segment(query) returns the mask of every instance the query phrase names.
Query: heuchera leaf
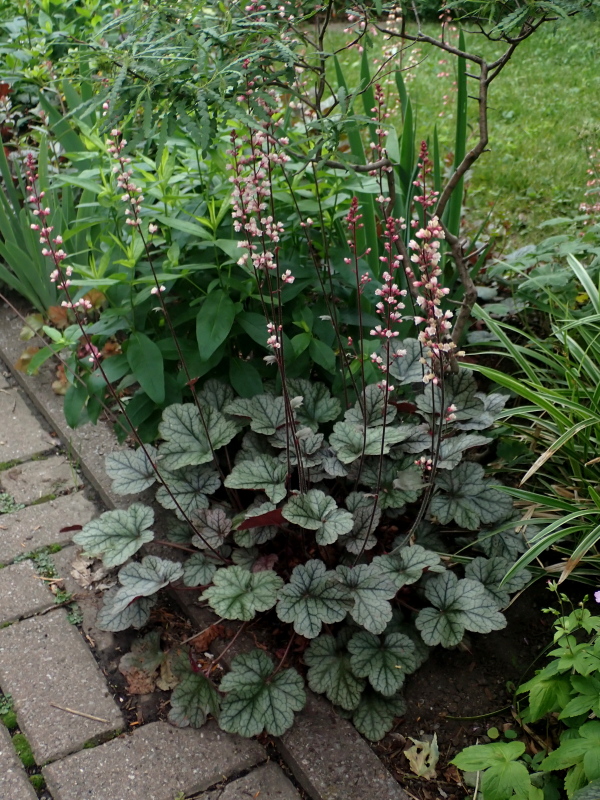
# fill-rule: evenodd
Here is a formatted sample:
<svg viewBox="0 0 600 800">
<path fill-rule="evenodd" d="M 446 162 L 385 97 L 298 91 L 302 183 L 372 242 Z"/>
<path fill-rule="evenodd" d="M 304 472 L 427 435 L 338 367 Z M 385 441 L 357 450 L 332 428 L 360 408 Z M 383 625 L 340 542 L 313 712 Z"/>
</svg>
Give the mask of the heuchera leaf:
<svg viewBox="0 0 600 800">
<path fill-rule="evenodd" d="M 272 503 L 268 502 L 260 502 L 246 511 L 245 518 L 238 524 L 234 534 L 235 543 L 242 547 L 252 547 L 256 545 L 263 544 L 273 538 L 277 534 L 278 528 L 284 520 L 281 510 Z"/>
<path fill-rule="evenodd" d="M 295 669 L 285 669 L 273 675 L 274 665 L 266 652 L 255 650 L 250 653 L 240 655 L 233 659 L 231 670 L 221 681 L 220 690 L 226 693 L 222 703 L 220 726 L 225 732 L 236 733 L 246 737 L 256 736 L 264 730 L 271 735 L 280 736 L 293 725 L 295 712 L 301 711 L 307 701 L 302 679 Z"/>
<path fill-rule="evenodd" d="M 490 443 L 492 440 L 483 436 L 472 434 L 463 434 L 443 440 L 441 444 L 438 465 L 438 469 L 453 469 L 458 466 L 462 459 L 464 451 L 473 447 L 479 447 Z"/>
<path fill-rule="evenodd" d="M 372 564 L 380 573 L 393 581 L 397 589 L 401 589 L 403 586 L 412 584 L 419 580 L 425 570 L 433 572 L 443 572 L 445 568 L 440 563 L 440 558 L 436 553 L 418 545 L 411 545 L 400 549 L 392 554 L 374 557 Z"/>
<path fill-rule="evenodd" d="M 453 412 L 457 420 L 462 421 L 478 416 L 485 410 L 482 400 L 477 396 L 477 385 L 473 376 L 469 371 L 462 369 L 456 374 L 451 375 L 444 381 L 444 391 L 443 395 L 440 387 L 431 383 L 426 386 L 423 394 L 417 397 L 416 403 L 420 411 L 427 416 L 445 414 L 447 409 L 452 404 L 457 410 Z"/>
<path fill-rule="evenodd" d="M 430 508 L 430 514 L 438 519 L 441 524 L 446 524 L 453 520 L 461 527 L 470 530 L 477 530 L 483 524 L 490 524 L 509 517 L 513 508 L 513 502 L 510 496 L 496 489 L 493 481 L 486 479 L 484 469 L 480 464 L 472 462 L 464 462 L 451 471 L 439 474 L 435 482 L 439 492 L 433 497 Z"/>
<path fill-rule="evenodd" d="M 189 672 L 173 691 L 170 699 L 171 707 L 168 718 L 171 723 L 179 727 L 191 726 L 196 728 L 201 727 L 205 722 L 209 713 L 218 718 L 220 701 L 218 693 L 212 683 L 201 673 Z"/>
<path fill-rule="evenodd" d="M 347 508 L 353 514 L 353 527 L 349 534 L 343 537 L 343 544 L 348 551 L 355 554 L 372 549 L 375 545 L 377 540 L 373 534 L 379 524 L 382 512 L 379 503 L 374 511 L 374 498 L 361 492 L 352 492 L 347 496 L 346 501 Z"/>
<path fill-rule="evenodd" d="M 384 391 L 376 384 L 372 384 L 365 387 L 364 396 L 357 401 L 353 408 L 347 410 L 344 417 L 345 421 L 360 425 L 365 425 L 368 427 L 374 427 L 383 425 L 384 421 L 385 395 Z M 395 419 L 397 411 L 394 406 L 388 403 L 385 418 L 386 424 L 390 424 Z"/>
<path fill-rule="evenodd" d="M 389 458 L 384 458 L 380 471 L 378 458 L 368 458 L 363 461 L 360 477 L 360 483 L 374 490 L 378 487 L 380 491 L 378 506 L 383 510 L 390 508 L 403 508 L 406 502 L 415 502 L 423 491 L 424 485 L 422 471 L 413 466 L 406 469 L 400 470 L 397 464 Z"/>
<path fill-rule="evenodd" d="M 369 428 L 365 431 L 362 426 L 351 422 L 344 421 L 336 423 L 329 440 L 331 446 L 342 463 L 351 463 L 362 455 L 369 456 L 377 456 L 389 453 L 390 447 L 407 439 L 413 429 L 411 425 Z M 382 451 L 382 438 L 385 429 L 385 439 Z"/>
<path fill-rule="evenodd" d="M 219 489 L 221 482 L 216 471 L 213 466 L 203 465 L 204 466 L 188 467 L 172 473 L 161 469 L 161 478 L 169 488 L 168 492 L 164 485 L 157 490 L 156 499 L 164 508 L 174 510 L 177 517 L 183 520 L 190 516 L 198 509 L 208 508 L 209 503 L 207 496 L 213 494 Z"/>
<path fill-rule="evenodd" d="M 203 405 L 210 405 L 218 411 L 222 412 L 227 405 L 234 400 L 235 394 L 231 386 L 221 381 L 214 379 L 209 379 L 204 384 L 201 390 L 197 394 L 198 401 Z"/>
<path fill-rule="evenodd" d="M 476 393 L 475 397 L 483 402 L 483 410 L 475 416 L 470 419 L 457 424 L 457 428 L 464 430 L 483 430 L 492 428 L 494 423 L 501 413 L 509 398 L 509 395 L 494 393 L 487 395 L 483 393 Z"/>
<path fill-rule="evenodd" d="M 405 351 L 405 355 L 398 358 L 393 358 L 390 367 L 390 373 L 398 385 L 405 385 L 418 383 L 422 383 L 424 371 L 424 367 L 421 361 L 423 354 L 421 344 L 415 339 L 406 339 L 401 342 L 395 340 L 391 343 L 393 352 L 401 351 Z"/>
<path fill-rule="evenodd" d="M 209 509 L 200 509 L 194 514 L 193 521 L 195 528 L 199 532 L 192 537 L 192 544 L 200 549 L 206 549 L 211 548 L 216 549 L 220 548 L 232 529 L 232 522 L 228 517 L 225 511 L 220 508 L 213 508 Z"/>
<path fill-rule="evenodd" d="M 165 658 L 165 654 L 160 647 L 160 631 L 153 631 L 144 636 L 133 641 L 130 652 L 126 653 L 119 661 L 119 671 L 123 674 L 133 669 L 141 670 L 150 675 L 158 668 Z"/>
<path fill-rule="evenodd" d="M 153 485 L 157 478 L 156 474 L 152 466 L 152 461 L 156 461 L 158 451 L 151 445 L 145 445 L 145 449 L 117 451 L 106 456 L 105 467 L 107 473 L 113 480 L 112 491 L 119 495 L 136 494 L 141 492 Z"/>
<path fill-rule="evenodd" d="M 506 627 L 506 619 L 497 609 L 497 605 L 487 594 L 483 585 L 477 581 L 470 579 L 459 580 L 454 573 L 447 571 L 427 581 L 425 588 L 425 596 L 436 608 L 427 607 L 421 610 L 416 619 L 415 624 L 426 644 L 431 646 L 441 644 L 445 647 L 455 646 L 462 640 L 465 630 L 481 633 L 486 633 Z"/>
<path fill-rule="evenodd" d="M 320 424 L 337 419 L 341 411 L 341 404 L 338 398 L 332 397 L 329 390 L 324 384 L 300 378 L 288 379 L 288 389 L 290 394 L 294 396 L 302 396 L 303 401 L 296 411 L 297 418 L 300 424 L 309 426 L 313 431 L 317 431 Z"/>
<path fill-rule="evenodd" d="M 277 607 L 277 614 L 282 621 L 292 623 L 297 633 L 308 638 L 315 638 L 320 632 L 323 622 L 330 624 L 343 620 L 347 613 L 354 604 L 354 600 L 350 591 L 338 581 L 335 573 L 327 572 L 325 565 L 321 560 L 313 559 L 304 564 L 296 566 L 292 572 L 290 583 L 285 585 L 280 592 Z"/>
<path fill-rule="evenodd" d="M 238 432 L 235 424 L 210 405 L 201 406 L 202 416 L 195 404 L 189 404 L 173 404 L 165 408 L 159 428 L 159 433 L 165 441 L 159 448 L 160 465 L 171 471 L 185 467 L 203 464 L 212 461 L 213 452 L 228 444 Z"/>
<path fill-rule="evenodd" d="M 157 597 L 142 597 L 135 600 L 123 608 L 118 605 L 116 607 L 111 604 L 109 595 L 107 593 L 104 605 L 100 610 L 96 619 L 96 624 L 100 630 L 115 632 L 121 631 L 131 627 L 140 628 L 148 621 L 151 610 L 157 601 Z"/>
<path fill-rule="evenodd" d="M 200 586 L 206 586 L 210 584 L 218 567 L 216 562 L 210 558 L 210 556 L 200 551 L 188 558 L 184 565 L 183 580 L 185 586 L 193 587 Z"/>
<path fill-rule="evenodd" d="M 279 456 L 280 461 L 287 463 L 288 457 L 292 465 L 297 465 L 299 456 L 305 468 L 310 468 L 321 465 L 323 455 L 320 451 L 324 438 L 324 434 L 313 432 L 310 427 L 297 428 L 293 433 L 289 426 L 284 426 L 268 439 L 275 448 L 285 450 Z"/>
<path fill-rule="evenodd" d="M 228 619 L 251 620 L 258 611 L 266 611 L 275 605 L 277 598 L 277 594 L 283 585 L 283 580 L 274 572 L 270 570 L 254 573 L 247 571 L 240 566 L 236 565 L 219 569 L 214 576 L 213 585 L 204 592 L 201 599 L 208 601 L 212 609 L 221 617 Z"/>
<path fill-rule="evenodd" d="M 353 527 L 353 516 L 347 511 L 338 509 L 335 500 L 320 490 L 312 489 L 303 494 L 294 495 L 282 509 L 282 514 L 289 522 L 305 529 L 314 530 L 317 543 L 323 545 L 331 544 L 337 540 L 339 536 L 348 533 Z"/>
<path fill-rule="evenodd" d="M 270 394 L 260 394 L 250 398 L 237 398 L 225 407 L 225 412 L 231 415 L 249 419 L 252 430 L 259 434 L 268 435 L 274 434 L 277 429 L 286 423 L 284 400 L 282 397 L 276 397 Z"/>
<path fill-rule="evenodd" d="M 395 718 L 404 714 L 407 705 L 401 696 L 383 697 L 368 686 L 363 693 L 359 704 L 353 715 L 352 720 L 357 730 L 372 741 L 379 741 L 392 727 Z"/>
<path fill-rule="evenodd" d="M 225 480 L 225 485 L 230 488 L 241 489 L 254 489 L 264 491 L 273 503 L 279 503 L 286 495 L 285 482 L 287 475 L 287 465 L 268 455 L 260 455 L 250 460 L 246 460 L 236 464 Z"/>
<path fill-rule="evenodd" d="M 531 573 L 525 568 L 515 575 L 500 588 L 500 584 L 513 563 L 501 557 L 495 557 L 488 559 L 481 557 L 476 557 L 465 567 L 465 577 L 477 580 L 484 586 L 486 591 L 496 604 L 499 609 L 506 608 L 510 600 L 510 595 L 524 588 L 531 578 Z"/>
<path fill-rule="evenodd" d="M 152 541 L 154 534 L 150 527 L 154 521 L 154 513 L 151 508 L 138 503 L 134 503 L 126 510 L 119 509 L 105 512 L 99 517 L 86 524 L 81 531 L 73 536 L 73 541 L 82 547 L 85 553 L 91 556 L 101 557 L 105 566 L 112 567 L 120 565 L 138 551 L 143 544 Z"/>
<path fill-rule="evenodd" d="M 417 655 L 415 646 L 410 638 L 400 633 L 391 633 L 382 638 L 365 631 L 361 631 L 353 636 L 348 645 L 348 650 L 351 654 L 351 666 L 354 673 L 357 677 L 367 678 L 374 689 L 384 695 L 389 696 L 396 694 L 403 684 L 406 676 L 416 670 L 420 664 L 420 660 Z"/>
<path fill-rule="evenodd" d="M 377 634 L 382 633 L 392 617 L 392 607 L 388 601 L 396 595 L 396 587 L 392 581 L 381 574 L 379 570 L 371 564 L 360 564 L 353 567 L 339 565 L 336 570 L 340 580 L 351 593 L 354 599 L 354 605 L 350 610 L 350 614 L 355 621 L 372 633 Z"/>
<path fill-rule="evenodd" d="M 347 710 L 354 710 L 358 705 L 366 682 L 353 672 L 349 655 L 346 648 L 344 639 L 336 639 L 328 634 L 320 636 L 312 641 L 304 654 L 304 660 L 309 668 L 307 675 L 309 687 L 315 692 L 326 695 L 331 702 Z"/>
</svg>

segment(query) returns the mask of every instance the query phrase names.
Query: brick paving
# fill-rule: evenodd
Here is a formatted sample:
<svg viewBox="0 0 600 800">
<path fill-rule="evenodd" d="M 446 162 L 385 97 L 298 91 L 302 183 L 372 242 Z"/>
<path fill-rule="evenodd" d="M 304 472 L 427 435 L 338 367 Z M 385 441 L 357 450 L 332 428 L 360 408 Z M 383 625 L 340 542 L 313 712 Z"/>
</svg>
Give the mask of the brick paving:
<svg viewBox="0 0 600 800">
<path fill-rule="evenodd" d="M 28 780 L 26 773 L 23 769 L 12 744 L 10 735 L 4 726 L 0 723 L 0 799 L 5 800 L 36 800 L 36 794 Z"/>
<path fill-rule="evenodd" d="M 11 565 L 0 570 L 0 625 L 25 617 L 31 616 L 54 605 L 54 598 L 44 582 L 38 576 L 30 561 L 25 561 L 20 563 Z"/>
</svg>

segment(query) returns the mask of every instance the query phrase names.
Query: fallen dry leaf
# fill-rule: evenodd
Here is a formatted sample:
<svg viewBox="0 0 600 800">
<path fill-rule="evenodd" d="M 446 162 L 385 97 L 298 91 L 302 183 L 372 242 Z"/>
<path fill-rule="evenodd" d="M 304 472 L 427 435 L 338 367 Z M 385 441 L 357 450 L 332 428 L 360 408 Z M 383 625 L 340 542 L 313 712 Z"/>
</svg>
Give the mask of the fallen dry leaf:
<svg viewBox="0 0 600 800">
<path fill-rule="evenodd" d="M 154 674 L 149 674 L 144 670 L 133 667 L 123 673 L 127 683 L 126 691 L 131 695 L 149 694 L 154 691 L 156 684 Z"/>
<path fill-rule="evenodd" d="M 219 624 L 214 624 L 191 640 L 191 643 L 194 649 L 199 652 L 203 652 L 207 650 L 215 639 L 220 638 L 224 638 L 226 634 L 224 626 Z"/>
<path fill-rule="evenodd" d="M 418 776 L 426 779 L 431 780 L 436 778 L 436 768 L 439 758 L 439 752 L 437 742 L 437 734 L 434 734 L 431 741 L 420 741 L 408 736 L 413 743 L 413 746 L 403 752 L 409 762 L 411 770 Z"/>
</svg>

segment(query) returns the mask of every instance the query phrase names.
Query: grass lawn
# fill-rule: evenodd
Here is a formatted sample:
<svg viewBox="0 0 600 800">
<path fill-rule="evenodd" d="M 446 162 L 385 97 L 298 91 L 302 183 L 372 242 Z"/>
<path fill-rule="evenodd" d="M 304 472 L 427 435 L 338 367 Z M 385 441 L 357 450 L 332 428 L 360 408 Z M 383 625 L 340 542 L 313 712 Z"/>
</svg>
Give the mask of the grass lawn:
<svg viewBox="0 0 600 800">
<path fill-rule="evenodd" d="M 548 25 L 518 47 L 512 60 L 492 85 L 490 93 L 490 149 L 475 166 L 469 187 L 468 204 L 479 218 L 493 206 L 495 223 L 510 223 L 510 243 L 516 245 L 542 239 L 555 231 L 537 226 L 551 218 L 576 215 L 585 190 L 588 145 L 599 147 L 600 141 L 600 22 L 576 19 L 557 26 Z M 410 79 L 409 90 L 417 112 L 419 138 L 428 138 L 436 123 L 443 147 L 451 152 L 453 139 L 454 65 L 451 58 L 445 65 L 438 62 L 446 55 L 432 46 L 418 45 L 420 62 Z M 473 34 L 467 36 L 467 49 L 493 59 L 504 50 L 498 45 Z M 343 53 L 345 73 L 349 82 L 358 81 L 360 56 L 355 52 Z M 375 61 L 381 58 L 382 37 L 377 37 L 369 56 Z M 347 38 L 341 31 L 330 34 L 330 46 L 339 47 Z M 474 126 L 477 110 L 476 101 L 470 101 L 470 116 Z M 439 35 L 439 25 L 426 26 L 428 34 Z M 439 72 L 450 72 L 450 77 L 438 77 Z M 443 95 L 449 95 L 448 105 L 443 105 Z"/>
</svg>

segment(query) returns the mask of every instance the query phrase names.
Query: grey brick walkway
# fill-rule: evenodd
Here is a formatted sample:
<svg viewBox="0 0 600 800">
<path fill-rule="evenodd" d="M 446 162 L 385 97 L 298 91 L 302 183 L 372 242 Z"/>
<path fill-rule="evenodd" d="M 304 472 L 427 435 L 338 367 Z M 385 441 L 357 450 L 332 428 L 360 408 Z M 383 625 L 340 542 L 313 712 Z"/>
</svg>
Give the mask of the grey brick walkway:
<svg viewBox="0 0 600 800">
<path fill-rule="evenodd" d="M 22 617 L 30 616 L 54 605 L 54 597 L 44 583 L 37 575 L 30 561 L 26 561 L 6 567 L 0 571 L 0 624 L 13 621 Z"/>
<path fill-rule="evenodd" d="M 2 724 L 0 724 L 0 800 L 36 800 L 36 795 L 18 758 L 11 742 L 11 737 Z"/>
</svg>

